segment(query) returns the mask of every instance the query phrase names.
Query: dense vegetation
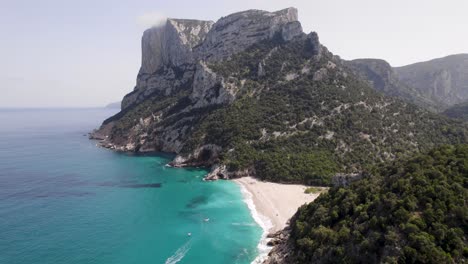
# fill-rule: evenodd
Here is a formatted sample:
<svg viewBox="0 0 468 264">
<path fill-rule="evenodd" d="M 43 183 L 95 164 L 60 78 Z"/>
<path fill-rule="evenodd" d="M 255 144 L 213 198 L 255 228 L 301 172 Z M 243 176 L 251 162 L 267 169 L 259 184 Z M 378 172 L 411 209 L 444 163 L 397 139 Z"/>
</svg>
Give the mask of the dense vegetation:
<svg viewBox="0 0 468 264">
<path fill-rule="evenodd" d="M 445 115 L 450 117 L 453 118 L 462 119 L 460 120 L 468 121 L 468 102 L 464 102 L 466 103 L 456 105 L 451 107 L 444 112 Z"/>
<path fill-rule="evenodd" d="M 292 235 L 295 256 L 298 263 L 465 263 L 468 257 L 468 144 L 457 146 L 443 146 L 405 161 L 399 161 L 374 171 L 373 176 L 354 183 L 346 188 L 331 188 L 328 193 L 322 195 L 314 202 L 300 208 L 292 223 Z"/>
<path fill-rule="evenodd" d="M 261 43 L 227 61 L 209 66 L 216 72 L 232 82 L 244 83 L 234 104 L 212 111 L 195 126 L 195 130 L 184 150 L 187 154 L 198 146 L 205 144 L 216 144 L 223 147 L 224 151 L 221 160 L 231 170 L 254 168 L 259 178 L 272 181 L 297 182 L 319 185 L 329 185 L 330 176 L 339 171 L 356 172 L 380 162 L 404 156 L 411 153 L 429 149 L 438 144 L 466 142 L 466 129 L 456 122 L 425 111 L 394 98 L 386 97 L 375 91 L 364 82 L 350 73 L 341 61 L 325 50 L 318 56 L 312 56 L 312 48 L 307 40 L 301 39 L 287 44 L 275 43 Z M 322 72 L 321 76 L 317 76 L 316 72 Z M 263 73 L 259 73 L 261 64 Z"/>
</svg>

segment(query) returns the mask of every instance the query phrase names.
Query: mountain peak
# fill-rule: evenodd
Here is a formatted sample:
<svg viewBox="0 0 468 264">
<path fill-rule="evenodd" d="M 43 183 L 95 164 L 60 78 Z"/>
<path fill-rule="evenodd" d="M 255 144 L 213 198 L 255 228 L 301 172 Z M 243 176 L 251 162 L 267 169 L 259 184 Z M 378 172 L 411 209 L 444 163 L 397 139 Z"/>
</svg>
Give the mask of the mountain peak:
<svg viewBox="0 0 468 264">
<path fill-rule="evenodd" d="M 274 12 L 269 12 L 261 10 L 249 10 L 232 14 L 221 18 L 215 23 L 202 44 L 197 51 L 201 58 L 212 61 L 225 59 L 239 52 L 244 50 L 248 47 L 263 40 L 271 39 L 279 33 L 284 40 L 288 41 L 297 36 L 303 34 L 302 27 L 298 20 L 298 13 L 296 8 L 289 8 Z"/>
</svg>

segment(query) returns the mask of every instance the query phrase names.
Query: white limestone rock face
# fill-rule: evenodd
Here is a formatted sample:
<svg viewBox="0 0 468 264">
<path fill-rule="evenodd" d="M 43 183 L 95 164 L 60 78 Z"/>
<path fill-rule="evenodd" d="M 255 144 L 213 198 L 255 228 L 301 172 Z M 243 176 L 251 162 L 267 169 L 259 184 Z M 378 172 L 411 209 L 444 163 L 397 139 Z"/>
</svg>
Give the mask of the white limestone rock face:
<svg viewBox="0 0 468 264">
<path fill-rule="evenodd" d="M 140 74 L 137 79 L 137 84 L 133 92 L 126 95 L 122 101 L 122 109 L 125 109 L 132 105 L 140 102 L 147 98 L 152 94 L 157 91 L 161 92 L 167 96 L 173 93 L 173 92 L 186 85 L 190 85 L 193 77 L 195 68 L 190 64 L 179 67 L 172 67 L 162 66 L 155 74 Z"/>
<path fill-rule="evenodd" d="M 205 21 L 181 19 L 168 19 L 165 25 L 151 28 L 145 31 L 142 38 L 142 58 L 141 67 L 137 79 L 137 83 L 133 92 L 125 96 L 122 102 L 122 109 L 125 109 L 140 102 L 152 94 L 156 91 L 163 91 L 165 95 L 169 95 L 179 87 L 185 85 L 192 80 L 194 73 L 194 64 L 196 60 L 193 52 L 193 48 L 201 43 L 212 26 L 214 22 L 210 21 Z"/>
<path fill-rule="evenodd" d="M 226 85 L 223 78 L 219 76 L 210 69 L 204 61 L 200 61 L 197 65 L 193 82 L 193 89 L 190 98 L 194 104 L 193 108 L 200 108 L 205 107 L 211 105 L 216 105 L 229 103 L 233 101 L 235 97 L 237 90 L 235 86 Z"/>
<path fill-rule="evenodd" d="M 302 28 L 298 20 L 298 12 L 296 8 L 289 8 L 275 12 L 269 12 L 258 10 L 250 10 L 233 14 L 222 18 L 215 23 L 207 35 L 205 40 L 200 46 L 195 49 L 199 58 L 210 61 L 217 61 L 228 58 L 234 54 L 242 51 L 254 44 L 264 40 L 271 39 L 278 34 L 286 41 L 302 34 Z"/>
<path fill-rule="evenodd" d="M 206 35 L 213 25 L 213 21 L 206 21 L 179 19 L 168 19 L 164 26 L 151 28 L 145 31 L 142 38 L 142 61 L 140 74 L 146 73 L 151 74 L 155 72 L 162 66 L 180 66 L 189 63 L 193 63 L 194 59 L 192 49 L 203 41 Z"/>
<path fill-rule="evenodd" d="M 160 92 L 167 96 L 172 94 L 180 88 L 189 85 L 193 81 L 193 89 L 192 100 L 200 99 L 195 103 L 195 107 L 202 107 L 212 104 L 230 103 L 235 97 L 236 87 L 226 86 L 222 80 L 209 70 L 207 63 L 223 60 L 261 41 L 278 37 L 287 42 L 303 34 L 301 25 L 298 21 L 298 13 L 296 8 L 289 8 L 275 12 L 269 12 L 257 10 L 251 10 L 230 15 L 221 19 L 216 22 L 181 19 L 168 19 L 164 26 L 151 28 L 145 31 L 142 38 L 142 60 L 135 90 L 123 98 L 122 105 L 123 110 L 144 100 L 156 92 Z"/>
</svg>

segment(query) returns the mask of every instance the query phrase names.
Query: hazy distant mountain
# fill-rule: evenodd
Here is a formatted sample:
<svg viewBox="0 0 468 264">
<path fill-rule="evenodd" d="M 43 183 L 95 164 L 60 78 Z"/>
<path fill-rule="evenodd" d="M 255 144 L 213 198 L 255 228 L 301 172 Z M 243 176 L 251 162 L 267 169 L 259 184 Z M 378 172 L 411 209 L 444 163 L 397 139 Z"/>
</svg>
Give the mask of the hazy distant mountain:
<svg viewBox="0 0 468 264">
<path fill-rule="evenodd" d="M 441 107 L 446 108 L 463 102 L 468 100 L 468 54 L 458 54 L 436 59 L 430 61 L 417 63 L 406 66 L 394 68 L 400 80 L 407 85 L 416 89 L 422 95 Z"/>
<path fill-rule="evenodd" d="M 121 103 L 120 101 L 118 102 L 109 103 L 109 104 L 105 106 L 105 108 L 116 109 L 121 109 Z"/>
<path fill-rule="evenodd" d="M 432 111 L 438 111 L 440 107 L 414 88 L 404 83 L 400 80 L 398 75 L 392 67 L 387 61 L 379 59 L 355 59 L 357 60 L 347 61 L 346 65 L 352 69 L 356 74 L 360 75 L 363 79 L 367 79 L 374 88 L 390 96 L 400 97 L 420 106 Z"/>
</svg>

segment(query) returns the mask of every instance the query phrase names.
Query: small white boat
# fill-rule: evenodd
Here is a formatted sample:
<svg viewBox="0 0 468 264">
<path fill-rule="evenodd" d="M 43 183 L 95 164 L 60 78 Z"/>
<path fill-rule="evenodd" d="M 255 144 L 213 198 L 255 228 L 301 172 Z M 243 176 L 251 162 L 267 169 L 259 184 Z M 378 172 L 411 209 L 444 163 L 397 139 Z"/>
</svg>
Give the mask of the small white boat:
<svg viewBox="0 0 468 264">
<path fill-rule="evenodd" d="M 204 221 L 204 222 L 208 222 L 210 219 L 209 218 L 205 218 Z"/>
<path fill-rule="evenodd" d="M 193 234 L 189 232 L 189 233 L 186 234 L 189 236 L 191 236 Z"/>
</svg>

